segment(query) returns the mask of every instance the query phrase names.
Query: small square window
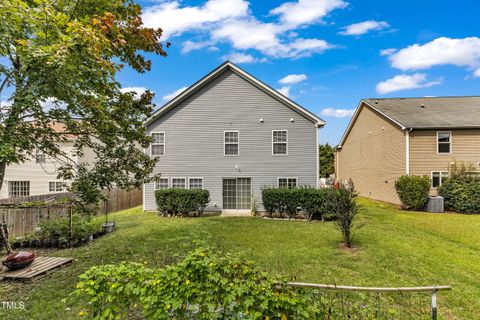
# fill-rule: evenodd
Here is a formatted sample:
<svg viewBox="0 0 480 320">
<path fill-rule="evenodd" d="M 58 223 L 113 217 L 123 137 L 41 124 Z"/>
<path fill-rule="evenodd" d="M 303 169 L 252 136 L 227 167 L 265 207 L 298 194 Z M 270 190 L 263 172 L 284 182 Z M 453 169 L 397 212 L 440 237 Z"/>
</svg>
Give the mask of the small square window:
<svg viewBox="0 0 480 320">
<path fill-rule="evenodd" d="M 449 178 L 449 172 L 432 172 L 432 187 L 435 188 L 440 187 L 445 181 L 445 180 Z"/>
<path fill-rule="evenodd" d="M 66 190 L 66 185 L 64 182 L 60 181 L 50 181 L 49 184 L 49 192 L 61 192 Z"/>
<path fill-rule="evenodd" d="M 159 180 L 155 182 L 155 190 L 164 190 L 169 188 L 169 179 L 167 178 L 160 178 Z"/>
<path fill-rule="evenodd" d="M 297 187 L 297 178 L 278 178 L 278 187 L 281 188 L 289 188 L 289 189 Z"/>
<path fill-rule="evenodd" d="M 189 189 L 203 189 L 203 178 L 189 178 Z"/>
<path fill-rule="evenodd" d="M 35 156 L 35 162 L 38 163 L 45 163 L 46 161 L 46 155 L 41 153 L 37 153 Z"/>
<path fill-rule="evenodd" d="M 172 178 L 172 188 L 177 189 L 186 189 L 186 179 L 184 178 Z"/>
</svg>

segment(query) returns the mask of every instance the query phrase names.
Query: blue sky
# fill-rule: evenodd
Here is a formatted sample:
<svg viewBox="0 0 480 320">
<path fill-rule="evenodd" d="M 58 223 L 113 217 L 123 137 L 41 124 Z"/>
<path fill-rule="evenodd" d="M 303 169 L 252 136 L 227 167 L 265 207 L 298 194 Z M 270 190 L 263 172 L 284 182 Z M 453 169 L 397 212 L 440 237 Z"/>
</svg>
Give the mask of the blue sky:
<svg viewBox="0 0 480 320">
<path fill-rule="evenodd" d="M 337 144 L 359 99 L 369 97 L 395 97 L 465 95 L 480 95 L 480 28 L 478 22 L 479 2 L 475 1 L 418 1 L 340 0 L 258 1 L 248 0 L 156 1 L 140 1 L 144 11 L 143 20 L 146 25 L 164 28 L 166 38 L 171 44 L 167 58 L 153 57 L 153 71 L 140 75 L 126 68 L 118 77 L 124 87 L 148 88 L 156 93 L 155 101 L 159 107 L 179 89 L 189 86 L 228 58 L 259 79 L 289 95 L 292 99 L 325 119 L 328 125 L 320 131 L 320 143 Z"/>
</svg>

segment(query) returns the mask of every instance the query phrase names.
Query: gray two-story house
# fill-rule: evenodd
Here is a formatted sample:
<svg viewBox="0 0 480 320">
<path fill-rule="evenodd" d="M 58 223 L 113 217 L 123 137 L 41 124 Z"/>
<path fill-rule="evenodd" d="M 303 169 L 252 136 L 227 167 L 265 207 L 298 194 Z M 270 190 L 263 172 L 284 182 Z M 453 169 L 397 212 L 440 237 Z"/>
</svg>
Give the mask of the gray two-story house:
<svg viewBox="0 0 480 320">
<path fill-rule="evenodd" d="M 160 157 L 153 173 L 162 175 L 159 181 L 144 185 L 144 210 L 156 210 L 154 193 L 155 189 L 176 188 L 184 188 L 188 189 L 201 188 L 209 190 L 211 200 L 208 209 L 221 211 L 225 213 L 251 210 L 253 200 L 257 203 L 258 209 L 262 211 L 261 191 L 264 186 L 296 186 L 303 185 L 318 186 L 318 131 L 326 123 L 313 113 L 305 109 L 232 63 L 227 61 L 194 84 L 162 107 L 146 122 L 147 134 L 151 135 L 153 141 L 147 152 L 153 157 Z"/>
</svg>

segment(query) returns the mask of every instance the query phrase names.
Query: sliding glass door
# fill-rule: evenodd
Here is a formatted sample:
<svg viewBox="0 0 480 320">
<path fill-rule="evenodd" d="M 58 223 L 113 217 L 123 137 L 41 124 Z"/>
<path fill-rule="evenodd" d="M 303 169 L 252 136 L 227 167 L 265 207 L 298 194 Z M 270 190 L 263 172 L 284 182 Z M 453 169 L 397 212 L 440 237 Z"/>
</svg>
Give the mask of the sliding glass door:
<svg viewBox="0 0 480 320">
<path fill-rule="evenodd" d="M 251 178 L 223 178 L 223 209 L 234 210 L 247 210 L 251 209 Z"/>
</svg>

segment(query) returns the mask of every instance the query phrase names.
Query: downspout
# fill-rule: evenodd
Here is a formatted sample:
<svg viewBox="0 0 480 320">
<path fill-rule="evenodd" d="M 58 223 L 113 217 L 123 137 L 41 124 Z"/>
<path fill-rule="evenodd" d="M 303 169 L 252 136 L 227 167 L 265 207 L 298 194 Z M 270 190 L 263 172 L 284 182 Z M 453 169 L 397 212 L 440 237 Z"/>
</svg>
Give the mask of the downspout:
<svg viewBox="0 0 480 320">
<path fill-rule="evenodd" d="M 408 129 L 406 129 L 405 134 L 405 139 L 406 153 L 405 151 L 406 157 L 406 175 L 410 175 L 410 133 L 412 130 L 412 128 Z"/>
</svg>

